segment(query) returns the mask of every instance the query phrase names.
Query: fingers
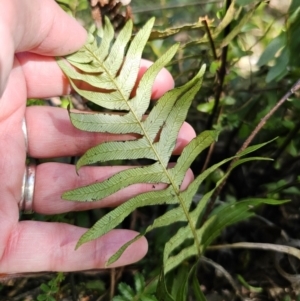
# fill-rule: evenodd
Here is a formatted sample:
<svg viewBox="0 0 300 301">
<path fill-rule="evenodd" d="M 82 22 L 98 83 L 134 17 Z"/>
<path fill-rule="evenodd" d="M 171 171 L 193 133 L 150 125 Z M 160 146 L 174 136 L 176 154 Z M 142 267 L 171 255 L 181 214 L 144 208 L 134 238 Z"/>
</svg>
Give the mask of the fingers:
<svg viewBox="0 0 300 301">
<path fill-rule="evenodd" d="M 17 54 L 16 56 L 22 67 L 23 73 L 26 80 L 27 92 L 27 98 L 43 98 L 70 94 L 71 88 L 68 80 L 59 67 L 53 57 L 40 56 L 36 54 L 26 52 Z"/>
<path fill-rule="evenodd" d="M 52 223 L 29 221 L 21 221 L 15 228 L 6 244 L 5 252 L 0 257 L 0 273 L 16 273 L 46 271 L 71 271 L 104 268 L 108 259 L 112 255 L 125 243 L 136 236 L 138 233 L 127 230 L 114 230 L 96 240 L 83 245 L 75 251 L 75 247 L 77 242 L 80 237 L 87 229 L 77 227 L 61 223 Z M 147 253 L 147 242 L 145 238 L 141 238 L 127 249 L 118 261 L 114 263 L 111 267 L 126 265 L 140 260 Z"/>
<path fill-rule="evenodd" d="M 73 18 L 65 12 L 52 0 L 5 0 L 0 2 L 0 13 L 1 27 L 5 29 L 10 33 L 13 40 L 14 48 L 15 52 L 33 51 L 41 54 L 54 56 L 57 55 L 65 55 L 73 52 L 80 48 L 85 42 L 87 38 L 87 34 L 84 28 Z"/>
<path fill-rule="evenodd" d="M 124 6 L 129 4 L 131 1 L 132 0 L 122 0 L 119 2 L 121 2 L 123 6 L 124 4 Z"/>
<path fill-rule="evenodd" d="M 80 48 L 85 42 L 87 38 L 87 34 L 84 28 L 74 19 L 67 14 L 52 0 L 25 0 L 21 1 L 15 0 L 4 0 L 0 2 L 0 32 L 1 40 L 6 42 L 1 44 L 0 61 L 0 97 L 4 90 L 9 73 L 12 67 L 14 53 L 17 52 L 31 51 L 46 55 L 65 55 L 73 52 Z"/>
<path fill-rule="evenodd" d="M 165 189 L 166 185 L 160 184 L 135 184 L 125 188 L 99 201 L 93 202 L 77 202 L 62 200 L 61 195 L 68 190 L 103 181 L 109 178 L 118 172 L 129 168 L 131 167 L 125 166 L 84 167 L 79 171 L 79 175 L 76 174 L 74 166 L 72 165 L 56 163 L 45 163 L 37 166 L 35 188 L 33 203 L 33 211 L 43 214 L 56 214 L 65 212 L 87 210 L 104 207 L 111 207 L 116 206 L 139 194 L 149 191 Z M 193 174 L 191 170 L 188 170 L 180 189 L 184 190 L 193 179 Z"/>
<path fill-rule="evenodd" d="M 59 108 L 47 107 L 39 106 L 41 107 L 30 107 L 26 109 L 26 118 L 28 137 L 28 152 L 31 157 L 36 158 L 49 158 L 67 156 L 77 156 L 81 155 L 90 148 L 100 143 L 110 141 L 137 139 L 136 136 L 130 134 L 126 135 L 117 135 L 105 133 L 94 133 L 82 131 L 75 128 L 70 122 L 67 110 Z M 175 146 L 174 154 L 179 154 L 189 141 L 195 137 L 195 133 L 192 127 L 188 124 L 184 123 L 178 135 L 176 147 Z"/>
<path fill-rule="evenodd" d="M 172 76 L 167 70 L 167 69 L 163 68 L 159 73 L 156 78 L 152 89 L 152 99 L 157 99 L 161 97 L 164 93 L 174 88 L 174 80 Z M 138 76 L 138 81 L 139 81 L 148 68 L 154 63 L 148 60 L 142 59 L 140 68 Z"/>
<path fill-rule="evenodd" d="M 28 52 L 18 54 L 17 57 L 23 70 L 27 85 L 27 98 L 42 98 L 70 94 L 71 88 L 67 79 L 57 64 L 54 58 L 42 56 Z M 152 88 L 152 98 L 156 99 L 162 96 L 167 91 L 174 87 L 174 81 L 170 73 L 166 69 L 162 69 L 159 73 Z M 152 63 L 152 62 L 142 59 L 138 79 L 139 80 Z"/>
<path fill-rule="evenodd" d="M 0 54 L 0 98 L 1 98 L 9 76 L 10 70 L 12 69 L 14 58 L 14 46 L 8 31 L 1 26 L 1 21 L 0 24 L 0 36 L 2 41 L 7 41 L 4 43 L 2 43 Z M 0 5 L 0 11 L 1 9 L 1 3 Z M 5 47 L 3 47 L 3 44 L 5 44 Z"/>
</svg>

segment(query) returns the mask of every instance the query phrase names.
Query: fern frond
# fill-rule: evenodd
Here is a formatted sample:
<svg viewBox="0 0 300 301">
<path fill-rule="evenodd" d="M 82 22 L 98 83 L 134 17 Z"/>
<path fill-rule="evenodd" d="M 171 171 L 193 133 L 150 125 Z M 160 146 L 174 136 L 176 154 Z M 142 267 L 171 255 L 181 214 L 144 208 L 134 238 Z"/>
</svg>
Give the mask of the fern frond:
<svg viewBox="0 0 300 301">
<path fill-rule="evenodd" d="M 136 35 L 129 44 L 132 32 L 132 21 L 126 24 L 116 39 L 110 22 L 107 18 L 103 36 L 90 37 L 89 41 L 80 51 L 65 58 L 58 58 L 58 63 L 68 78 L 75 91 L 88 100 L 108 110 L 108 112 L 69 112 L 72 124 L 78 129 L 91 132 L 106 132 L 116 134 L 138 134 L 135 140 L 106 142 L 91 148 L 79 159 L 76 166 L 77 170 L 86 165 L 115 160 L 150 159 L 154 161 L 151 165 L 123 170 L 101 183 L 95 183 L 66 192 L 61 196 L 68 201 L 95 201 L 100 200 L 128 186 L 139 183 L 163 183 L 168 186 L 164 190 L 147 192 L 136 196 L 112 210 L 92 226 L 78 241 L 76 248 L 105 234 L 117 226 L 132 212 L 139 207 L 156 205 L 173 204 L 177 206 L 156 219 L 145 231 L 126 244 L 108 260 L 108 265 L 118 259 L 127 247 L 141 236 L 154 229 L 179 221 L 187 223 L 167 243 L 164 254 L 165 271 L 175 266 L 179 259 L 195 254 L 200 255 L 209 240 L 205 235 L 211 231 L 210 225 L 216 225 L 216 217 L 212 216 L 199 230 L 199 221 L 214 190 L 205 194 L 195 208 L 191 211 L 192 200 L 202 182 L 213 172 L 232 158 L 227 159 L 208 168 L 191 183 L 185 191 L 180 190 L 186 173 L 197 156 L 217 139 L 218 131 L 204 131 L 190 142 L 179 157 L 175 166 L 169 166 L 169 161 L 175 146 L 178 133 L 186 117 L 190 105 L 201 86 L 205 66 L 187 83 L 164 94 L 150 111 L 147 117 L 143 116 L 149 108 L 153 83 L 158 73 L 174 57 L 179 45 L 174 45 L 147 70 L 140 81 L 135 93 L 133 93 L 138 74 L 142 52 L 149 38 L 154 21 L 152 18 Z M 189 238 L 193 238 L 193 244 L 175 257 L 172 255 L 176 247 L 184 243 Z M 93 87 L 93 91 L 81 89 L 78 85 L 79 81 Z M 262 146 L 261 145 L 246 149 L 239 157 L 247 154 Z M 241 159 L 233 167 L 243 162 Z M 217 229 L 211 237 L 219 233 Z M 252 160 L 255 158 L 247 158 L 243 160 Z"/>
<path fill-rule="evenodd" d="M 153 82 L 161 68 L 167 64 L 175 54 L 178 44 L 172 47 L 146 71 L 138 86 L 135 96 L 131 97 L 132 92 L 137 78 L 142 51 L 149 37 L 154 22 L 152 18 L 134 37 L 125 54 L 122 50 L 126 48 L 132 28 L 132 23 L 128 22 L 111 46 L 110 51 L 107 51 L 107 46 L 111 40 L 111 28 L 108 21 L 107 37 L 103 36 L 104 46 L 97 45 L 96 39 L 92 41 L 76 54 L 70 56 L 69 64 L 63 59 L 58 59 L 58 63 L 69 79 L 75 91 L 92 102 L 105 108 L 126 113 L 118 115 L 113 115 L 106 113 L 70 113 L 71 121 L 77 128 L 88 131 L 103 131 L 113 133 L 134 133 L 142 136 L 138 139 L 124 142 L 120 141 L 103 143 L 87 151 L 80 159 L 77 164 L 77 169 L 84 165 L 113 160 L 122 160 L 146 158 L 154 160 L 156 162 L 144 168 L 134 168 L 120 172 L 106 181 L 70 191 L 63 194 L 64 199 L 76 201 L 92 201 L 101 199 L 129 185 L 137 183 L 165 183 L 170 186 L 162 191 L 139 195 L 112 211 L 106 216 L 95 224 L 80 240 L 78 245 L 101 236 L 116 226 L 133 210 L 141 206 L 179 202 L 188 221 L 188 212 L 180 192 L 180 186 L 185 174 L 192 160 L 187 160 L 176 168 L 168 168 L 169 159 L 175 146 L 178 133 L 186 117 L 188 109 L 194 97 L 200 88 L 205 67 L 202 67 L 196 76 L 186 84 L 165 94 L 151 111 L 146 119 L 142 118 L 149 106 Z M 195 144 L 201 144 L 201 139 L 196 139 L 185 152 L 183 157 L 191 158 L 195 156 Z M 86 82 L 95 87 L 98 91 L 89 91 L 80 89 L 75 84 L 78 80 Z M 210 136 L 210 143 L 203 144 L 199 151 L 203 150 L 216 138 L 216 134 L 212 132 L 205 135 Z M 101 57 L 97 55 L 102 47 L 107 55 Z M 114 49 L 121 49 L 120 53 Z M 84 59 L 85 54 L 89 59 Z M 73 68 L 70 64 L 77 68 Z"/>
</svg>

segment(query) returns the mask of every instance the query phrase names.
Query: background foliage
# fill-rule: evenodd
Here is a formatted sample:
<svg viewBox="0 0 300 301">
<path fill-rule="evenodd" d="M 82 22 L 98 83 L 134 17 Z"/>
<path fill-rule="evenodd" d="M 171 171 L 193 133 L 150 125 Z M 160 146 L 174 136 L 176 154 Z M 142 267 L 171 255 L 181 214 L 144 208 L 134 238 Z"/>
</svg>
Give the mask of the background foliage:
<svg viewBox="0 0 300 301">
<path fill-rule="evenodd" d="M 152 16 L 156 16 L 156 30 L 162 30 L 196 23 L 200 26 L 193 30 L 182 30 L 177 35 L 151 41 L 144 52 L 145 57 L 156 61 L 175 41 L 180 41 L 182 47 L 168 68 L 176 79 L 177 84 L 185 83 L 193 76 L 201 64 L 206 63 L 208 67 L 201 90 L 194 99 L 188 118 L 198 133 L 213 128 L 221 131 L 219 138 L 212 151 L 202 155 L 192 166 L 196 176 L 201 173 L 204 165 L 209 166 L 235 154 L 254 128 L 298 78 L 300 73 L 299 64 L 299 0 L 272 2 L 239 0 L 235 2 L 234 16 L 218 35 L 213 36 L 215 28 L 224 18 L 233 1 L 179 1 L 158 0 L 154 1 L 133 1 L 132 6 L 136 29 Z M 252 242 L 277 243 L 286 238 L 299 239 L 299 179 L 299 128 L 299 100 L 296 92 L 272 117 L 256 137 L 254 143 L 262 143 L 278 137 L 275 141 L 257 151 L 256 155 L 273 159 L 273 161 L 252 161 L 236 169 L 231 175 L 216 202 L 219 211 L 227 203 L 234 204 L 244 198 L 259 198 L 288 199 L 292 201 L 279 207 L 262 206 L 254 218 L 225 229 L 215 243 L 221 244 L 245 241 Z M 161 276 L 159 290 L 164 291 L 166 285 L 171 296 L 182 296 L 181 300 L 230 300 L 238 299 L 259 300 L 298 300 L 298 288 L 294 280 L 285 276 L 276 266 L 272 257 L 265 251 L 257 251 L 224 249 L 205 253 L 208 258 L 197 265 L 187 259 L 165 278 Z M 178 230 L 175 225 L 147 236 L 150 244 L 148 256 L 139 264 L 116 271 L 105 272 L 99 277 L 84 274 L 70 276 L 70 281 L 60 288 L 60 295 L 69 295 L 72 286 L 76 296 L 74 300 L 84 294 L 109 300 L 114 296 L 114 300 L 157 300 L 154 295 L 161 268 L 161 257 L 165 241 Z M 144 228 L 167 209 L 154 208 L 140 209 L 124 222 L 122 226 L 138 229 Z M 90 227 L 106 210 L 49 217 L 37 217 L 41 219 L 63 220 Z M 65 0 L 60 2 L 69 13 L 73 14 L 89 27 L 92 23 L 88 6 L 85 1 Z M 226 165 L 224 169 L 218 169 L 205 183 L 198 192 L 200 196 L 211 190 L 226 171 Z M 297 274 L 298 263 L 284 258 L 280 263 L 284 270 L 291 274 Z M 71 281 L 84 284 L 74 287 Z M 212 35 L 212 42 L 204 36 Z M 7 291 L 8 287 L 2 287 L 3 294 Z"/>
</svg>

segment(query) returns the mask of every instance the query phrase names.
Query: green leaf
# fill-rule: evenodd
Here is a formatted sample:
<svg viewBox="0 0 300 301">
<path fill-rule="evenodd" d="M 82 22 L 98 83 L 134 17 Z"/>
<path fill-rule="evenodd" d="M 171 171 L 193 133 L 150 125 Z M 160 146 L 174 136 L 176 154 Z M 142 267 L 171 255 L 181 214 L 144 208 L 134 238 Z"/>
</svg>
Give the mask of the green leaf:
<svg viewBox="0 0 300 301">
<path fill-rule="evenodd" d="M 135 289 L 137 293 L 141 293 L 144 290 L 145 286 L 145 282 L 144 278 L 141 274 L 137 273 L 134 275 L 134 279 Z"/>
<path fill-rule="evenodd" d="M 237 0 L 235 1 L 237 5 L 242 6 L 248 5 L 253 3 L 253 0 Z"/>
<path fill-rule="evenodd" d="M 238 154 L 240 157 L 243 156 L 244 156 L 257 150 L 274 141 L 278 138 L 276 136 L 275 138 L 263 143 L 258 144 L 247 147 L 247 148 Z"/>
<path fill-rule="evenodd" d="M 156 297 L 157 295 L 158 300 L 163 301 L 175 301 L 173 297 L 170 294 L 167 289 L 165 279 L 165 275 L 163 269 L 160 274 L 159 279 L 157 286 Z"/>
<path fill-rule="evenodd" d="M 212 35 L 214 38 L 218 36 L 236 17 L 240 13 L 241 9 L 236 9 L 235 5 L 235 1 L 232 1 L 229 7 L 226 12 L 225 16 L 223 17 L 221 21 L 217 27 L 213 32 Z"/>
<path fill-rule="evenodd" d="M 202 229 L 203 233 L 202 245 L 204 246 L 204 249 L 214 241 L 216 237 L 220 235 L 221 231 L 226 227 L 233 224 L 246 219 L 254 215 L 253 210 L 259 206 L 265 204 L 280 205 L 288 201 L 282 201 L 271 199 L 249 199 L 247 200 L 241 201 L 234 204 L 227 204 L 218 208 L 217 211 L 213 211 L 210 215 L 208 221 L 207 220 L 208 227 L 204 224 Z M 209 222 L 210 218 L 214 220 L 213 223 Z"/>
<path fill-rule="evenodd" d="M 49 286 L 47 284 L 43 283 L 42 285 L 41 283 L 40 289 L 45 292 L 47 293 L 48 292 L 51 290 Z"/>
<path fill-rule="evenodd" d="M 177 281 L 179 280 L 177 291 L 175 294 L 175 301 L 180 301 L 185 300 L 187 299 L 188 285 L 188 281 L 191 274 L 193 270 L 188 266 L 183 265 L 179 271 L 179 275 L 176 275 Z"/>
<path fill-rule="evenodd" d="M 280 55 L 276 58 L 275 63 L 275 65 L 271 67 L 268 73 L 266 78 L 266 82 L 268 83 L 274 80 L 278 80 L 282 78 L 282 76 L 286 74 L 288 71 L 288 65 L 290 58 L 290 56 L 288 48 L 285 47 L 282 51 Z"/>
<path fill-rule="evenodd" d="M 185 227 L 181 227 L 175 235 L 169 239 L 165 246 L 164 250 L 163 261 L 165 265 L 165 273 L 166 273 L 175 267 L 188 257 L 198 254 L 194 245 L 193 245 L 183 250 L 178 254 L 171 257 L 171 253 L 178 247 L 188 240 L 193 238 L 193 235 L 188 227 L 186 225 Z M 232 169 L 219 180 L 214 188 L 203 196 L 194 210 L 189 213 L 190 220 L 194 222 L 195 225 L 202 224 L 202 218 L 207 204 L 214 192 L 233 169 L 243 163 L 253 160 L 265 160 L 265 158 L 250 157 L 252 158 L 248 158 L 240 159 L 232 165 Z M 216 219 L 219 217 L 223 217 L 224 213 L 220 213 L 215 216 L 211 216 L 202 227 L 196 230 L 197 236 L 199 240 L 199 246 L 202 252 L 204 252 L 207 246 L 219 235 L 221 230 L 226 226 L 230 225 L 231 223 L 223 225 L 223 228 L 219 227 L 218 231 L 206 230 L 216 226 Z M 189 197 L 185 196 L 185 199 L 189 199 L 196 194 L 197 188 L 207 176 L 218 168 L 223 164 L 231 160 L 233 158 L 229 158 L 211 167 L 196 178 L 182 194 L 190 194 Z M 247 148 L 238 155 L 244 155 L 252 152 L 265 145 L 265 143 L 256 145 Z M 232 223 L 234 223 L 249 217 L 253 213 L 245 212 L 241 215 L 239 220 L 238 218 L 232 219 Z M 260 204 L 264 202 L 269 203 L 272 201 L 260 199 L 258 203 Z M 278 204 L 275 200 L 273 204 Z M 224 217 L 223 221 L 227 221 Z M 180 218 L 175 219 L 180 221 Z"/>
<path fill-rule="evenodd" d="M 79 1 L 79 3 L 77 7 L 77 11 L 81 11 L 87 9 L 88 9 L 88 4 L 86 0 L 83 0 Z"/>
<path fill-rule="evenodd" d="M 201 242 L 202 252 L 204 251 L 206 247 L 212 243 L 225 227 L 233 224 L 250 217 L 254 214 L 252 210 L 261 205 L 264 204 L 280 205 L 288 201 L 284 200 L 282 201 L 271 199 L 251 199 L 231 204 L 225 204 L 224 206 L 220 207 L 211 213 L 208 220 L 204 224 L 202 227 L 197 230 L 197 234 L 199 237 Z M 197 255 L 197 251 L 193 245 L 183 249 L 177 254 L 168 258 L 166 258 L 169 253 L 170 255 L 170 247 L 166 255 L 166 249 L 169 245 L 172 245 L 172 250 L 173 250 L 182 243 L 181 236 L 177 234 L 166 244 L 165 251 L 165 260 L 164 258 L 165 265 L 164 269 L 165 273 L 166 273 L 173 269 L 177 266 L 184 260 L 192 256 Z M 186 228 L 182 229 L 182 228 L 177 232 L 181 231 L 181 235 L 182 234 L 185 229 L 186 232 Z M 174 248 L 172 244 L 176 241 L 176 240 L 177 236 L 177 243 Z"/>
<path fill-rule="evenodd" d="M 153 294 L 155 290 L 157 282 L 158 281 L 152 281 L 146 288 L 145 281 L 143 275 L 139 273 L 135 273 L 134 277 L 134 281 L 135 291 L 128 285 L 124 283 L 121 283 L 118 287 L 118 289 L 121 294 L 122 295 L 115 296 L 112 301 L 129 301 L 133 300 L 148 301 L 157 301 L 157 300 Z M 154 285 L 155 287 L 152 286 Z"/>
<path fill-rule="evenodd" d="M 274 39 L 269 43 L 260 57 L 257 63 L 257 66 L 261 67 L 261 66 L 265 65 L 270 61 L 275 59 L 275 56 L 278 51 L 286 45 L 286 37 L 283 33 Z"/>
<path fill-rule="evenodd" d="M 199 301 L 207 301 L 207 300 L 204 295 L 200 288 L 200 285 L 197 278 L 197 275 L 195 274 L 192 279 L 192 286 L 195 296 L 196 300 Z"/>
<path fill-rule="evenodd" d="M 100 293 L 101 293 L 105 292 L 106 288 L 105 287 L 105 282 L 99 279 L 97 280 L 88 280 L 85 284 L 86 288 L 90 290 L 95 290 L 99 292 Z"/>
<path fill-rule="evenodd" d="M 214 101 L 210 101 L 208 102 L 202 103 L 198 105 L 197 106 L 197 110 L 204 113 L 211 113 L 213 109 L 215 101 L 214 103 Z"/>
<path fill-rule="evenodd" d="M 124 299 L 129 301 L 133 299 L 135 295 L 134 291 L 133 290 L 130 286 L 125 283 L 121 282 L 118 286 L 118 289 L 124 298 Z"/>
<path fill-rule="evenodd" d="M 255 5 L 246 12 L 245 14 L 239 21 L 234 28 L 232 28 L 230 32 L 223 40 L 221 44 L 221 47 L 225 47 L 226 46 L 239 34 L 240 34 L 243 27 L 251 18 L 253 14 L 259 5 L 259 3 L 258 3 Z"/>
</svg>

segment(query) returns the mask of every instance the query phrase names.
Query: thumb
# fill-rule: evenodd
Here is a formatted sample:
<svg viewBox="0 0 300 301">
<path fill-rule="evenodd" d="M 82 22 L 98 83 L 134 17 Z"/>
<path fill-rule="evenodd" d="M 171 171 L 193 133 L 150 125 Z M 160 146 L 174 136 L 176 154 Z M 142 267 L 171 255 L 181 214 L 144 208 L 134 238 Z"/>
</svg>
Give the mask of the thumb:
<svg viewBox="0 0 300 301">
<path fill-rule="evenodd" d="M 2 0 L 0 3 L 0 35 L 2 41 L 0 51 L 0 96 L 2 93 L 12 66 L 13 62 L 14 53 L 19 52 L 29 51 L 49 56 L 64 55 L 71 53 L 79 49 L 85 43 L 87 36 L 85 29 L 73 18 L 66 13 L 58 6 L 54 0 Z"/>
</svg>

